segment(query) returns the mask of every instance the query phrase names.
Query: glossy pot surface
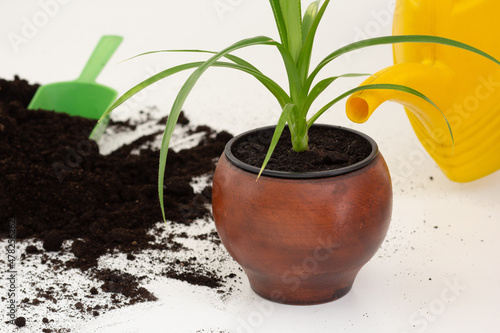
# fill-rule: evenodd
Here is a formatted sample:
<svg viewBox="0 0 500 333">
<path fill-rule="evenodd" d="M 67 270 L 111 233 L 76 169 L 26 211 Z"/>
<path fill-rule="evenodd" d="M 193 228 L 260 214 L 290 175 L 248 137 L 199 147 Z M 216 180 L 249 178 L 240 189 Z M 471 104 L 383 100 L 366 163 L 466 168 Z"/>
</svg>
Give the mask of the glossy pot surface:
<svg viewBox="0 0 500 333">
<path fill-rule="evenodd" d="M 333 176 L 327 171 L 322 178 L 319 172 L 311 178 L 305 174 L 301 177 L 294 173 L 287 177 L 285 172 L 272 176 L 264 175 L 256 182 L 256 173 L 241 168 L 241 161 L 235 162 L 231 150 L 232 145 L 249 132 L 230 140 L 220 159 L 213 180 L 213 211 L 216 227 L 223 244 L 231 255 L 242 267 L 248 276 L 252 289 L 262 297 L 278 302 L 290 304 L 314 304 L 332 301 L 345 295 L 351 288 L 358 271 L 375 253 L 381 245 L 389 227 L 392 210 L 392 189 L 390 177 L 386 164 L 375 143 L 363 134 L 357 133 L 372 143 L 373 153 L 357 166 L 337 170 Z"/>
</svg>

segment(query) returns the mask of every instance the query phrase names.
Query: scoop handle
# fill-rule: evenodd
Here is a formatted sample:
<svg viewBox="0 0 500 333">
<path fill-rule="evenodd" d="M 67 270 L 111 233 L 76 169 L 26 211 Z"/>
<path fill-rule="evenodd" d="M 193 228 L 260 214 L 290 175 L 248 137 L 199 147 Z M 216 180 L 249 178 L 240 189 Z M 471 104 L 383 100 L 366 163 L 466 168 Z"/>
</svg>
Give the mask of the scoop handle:
<svg viewBox="0 0 500 333">
<path fill-rule="evenodd" d="M 94 82 L 115 51 L 123 40 L 123 37 L 114 35 L 103 35 L 100 40 L 86 64 L 81 74 L 77 80 L 78 81 L 86 82 L 90 83 Z"/>
</svg>

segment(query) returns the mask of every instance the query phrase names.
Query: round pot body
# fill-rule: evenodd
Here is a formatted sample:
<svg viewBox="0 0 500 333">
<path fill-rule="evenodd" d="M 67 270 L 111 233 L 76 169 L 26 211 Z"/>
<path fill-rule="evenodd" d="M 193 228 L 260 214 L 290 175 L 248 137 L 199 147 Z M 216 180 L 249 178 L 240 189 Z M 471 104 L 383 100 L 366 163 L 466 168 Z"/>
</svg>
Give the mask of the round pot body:
<svg viewBox="0 0 500 333">
<path fill-rule="evenodd" d="M 288 304 L 319 304 L 337 299 L 348 293 L 359 270 L 376 252 L 382 243 L 389 227 L 392 210 L 392 186 L 387 166 L 374 141 L 364 134 L 348 129 L 343 130 L 353 132 L 372 144 L 372 153 L 364 160 L 348 167 L 331 171 L 308 173 L 294 173 L 267 171 L 257 180 L 258 169 L 236 159 L 231 151 L 233 144 L 258 131 L 269 131 L 270 128 L 260 128 L 233 138 L 228 144 L 218 163 L 213 180 L 213 211 L 216 228 L 224 246 L 230 254 L 243 268 L 254 291 L 265 299 Z"/>
</svg>

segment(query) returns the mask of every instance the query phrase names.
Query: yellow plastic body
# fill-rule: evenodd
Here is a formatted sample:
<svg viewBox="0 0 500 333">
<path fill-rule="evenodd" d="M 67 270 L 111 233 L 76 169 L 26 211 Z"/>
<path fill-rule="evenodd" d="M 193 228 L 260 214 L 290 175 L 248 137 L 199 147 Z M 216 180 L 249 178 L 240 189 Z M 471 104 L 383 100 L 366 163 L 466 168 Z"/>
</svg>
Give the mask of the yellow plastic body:
<svg viewBox="0 0 500 333">
<path fill-rule="evenodd" d="M 448 178 L 460 182 L 472 181 L 494 172 L 500 168 L 500 66 L 489 60 L 471 52 L 443 45 L 415 43 L 394 44 L 394 55 L 395 65 L 379 72 L 362 84 L 386 83 L 406 85 L 428 96 L 440 109 L 449 121 L 454 138 L 454 146 L 444 116 L 433 106 L 412 95 L 403 92 L 384 90 L 366 90 L 352 95 L 347 102 L 347 115 L 354 122 L 364 122 L 381 103 L 388 100 L 398 102 L 404 106 L 412 126 L 420 141 Z M 423 34 L 451 38 L 468 44 L 488 53 L 500 60 L 500 43 L 498 39 L 500 32 L 500 0 L 397 0 L 393 30 L 394 35 Z"/>
</svg>

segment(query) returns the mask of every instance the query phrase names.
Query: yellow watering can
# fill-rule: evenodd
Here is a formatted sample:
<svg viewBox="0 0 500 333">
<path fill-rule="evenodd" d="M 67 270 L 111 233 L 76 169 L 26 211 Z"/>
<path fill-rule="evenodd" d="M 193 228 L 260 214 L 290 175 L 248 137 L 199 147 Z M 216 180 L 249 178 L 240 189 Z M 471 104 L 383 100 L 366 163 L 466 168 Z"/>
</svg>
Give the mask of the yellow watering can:
<svg viewBox="0 0 500 333">
<path fill-rule="evenodd" d="M 365 122 L 377 107 L 385 101 L 394 101 L 404 105 L 414 131 L 425 148 L 443 171 L 451 180 L 462 182 L 472 181 L 494 172 L 500 168 L 500 66 L 485 58 L 468 51 L 444 45 L 415 43 L 394 44 L 394 55 L 395 65 L 378 72 L 362 84 L 388 83 L 405 85 L 422 93 L 428 97 L 438 106 L 439 110 L 421 99 L 404 92 L 388 90 L 366 90 L 353 94 L 346 103 L 347 115 L 354 122 Z M 498 39 L 500 32 L 500 0 L 397 0 L 393 30 L 394 35 L 410 35 L 414 34 L 431 35 L 449 38 L 471 45 L 500 60 L 500 43 Z M 443 114 L 446 116 L 453 133 L 453 141 Z"/>
</svg>

